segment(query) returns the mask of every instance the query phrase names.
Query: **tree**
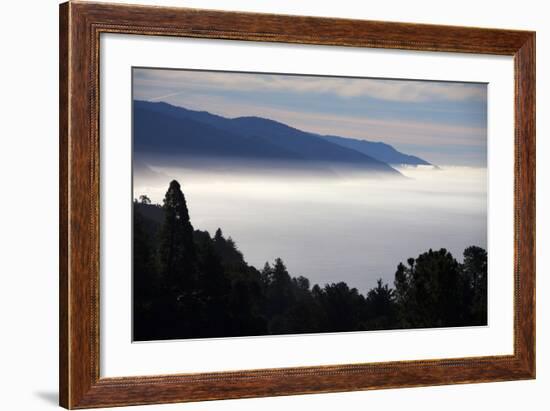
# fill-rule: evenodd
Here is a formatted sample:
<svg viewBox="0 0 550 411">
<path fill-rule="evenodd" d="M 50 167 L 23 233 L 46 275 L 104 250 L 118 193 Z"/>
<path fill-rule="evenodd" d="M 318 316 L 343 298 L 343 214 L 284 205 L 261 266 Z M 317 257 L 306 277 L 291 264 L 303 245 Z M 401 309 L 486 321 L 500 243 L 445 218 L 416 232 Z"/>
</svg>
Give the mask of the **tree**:
<svg viewBox="0 0 550 411">
<path fill-rule="evenodd" d="M 388 329 L 396 326 L 396 311 L 394 295 L 394 290 L 390 288 L 388 284 L 383 284 L 382 279 L 378 279 L 376 287 L 368 291 L 365 305 L 367 318 L 366 323 L 367 328 L 373 330 Z"/>
<path fill-rule="evenodd" d="M 199 256 L 198 285 L 203 293 L 210 298 L 218 299 L 227 293 L 230 287 L 229 283 L 224 272 L 220 257 L 217 254 L 212 244 L 208 243 L 203 246 Z"/>
<path fill-rule="evenodd" d="M 288 310 L 292 307 L 293 301 L 292 285 L 291 278 L 282 259 L 277 258 L 271 270 L 269 286 L 266 291 L 267 301 L 267 317 L 271 318 L 270 325 L 270 331 L 273 333 L 283 333 L 289 326 L 287 315 Z"/>
<path fill-rule="evenodd" d="M 351 288 L 344 282 L 326 284 L 322 290 L 314 288 L 314 292 L 323 309 L 325 322 L 321 326 L 321 330 L 325 332 L 352 331 L 360 329 L 360 320 L 361 314 L 364 308 L 365 299 L 356 288 Z"/>
<path fill-rule="evenodd" d="M 281 258 L 276 258 L 273 267 L 273 272 L 272 274 L 274 283 L 282 284 L 286 284 L 290 282 L 290 276 L 287 270 L 286 266 Z"/>
<path fill-rule="evenodd" d="M 134 257 L 133 261 L 134 281 L 135 286 L 134 291 L 137 297 L 144 297 L 148 295 L 151 289 L 151 285 L 155 283 L 153 260 L 153 251 L 150 239 L 147 235 L 144 229 L 143 217 L 141 215 L 134 207 L 133 241 L 133 253 Z"/>
<path fill-rule="evenodd" d="M 133 245 L 133 284 L 134 326 L 134 339 L 142 340 L 151 338 L 151 331 L 154 327 L 155 305 L 155 298 L 158 292 L 157 286 L 156 269 L 153 256 L 154 252 L 150 239 L 144 229 L 143 217 L 139 212 L 134 204 Z"/>
<path fill-rule="evenodd" d="M 150 198 L 146 195 L 140 195 L 139 200 L 141 204 L 151 205 L 151 201 Z"/>
<path fill-rule="evenodd" d="M 181 291 L 190 289 L 194 286 L 196 269 L 196 252 L 193 237 L 193 228 L 191 224 L 185 198 L 177 181 L 173 180 L 170 185 L 163 202 L 164 218 L 164 222 L 161 229 L 159 247 L 159 257 L 161 274 L 168 287 L 174 290 L 178 289 Z"/>
<path fill-rule="evenodd" d="M 218 243 L 223 242 L 224 239 L 223 234 L 221 228 L 218 228 L 215 233 L 214 240 L 215 243 Z"/>
<path fill-rule="evenodd" d="M 260 335 L 269 334 L 266 319 L 258 313 L 256 301 L 261 292 L 259 284 L 252 281 L 248 281 L 243 279 L 238 279 L 233 282 L 229 305 L 229 311 L 232 317 L 232 335 L 236 336 L 255 335 Z"/>
<path fill-rule="evenodd" d="M 272 280 L 273 270 L 269 263 L 270 262 L 265 262 L 264 266 L 260 274 L 261 276 L 262 283 L 264 287 L 267 287 L 271 284 Z"/>
<path fill-rule="evenodd" d="M 310 282 L 308 278 L 300 276 L 292 278 L 292 285 L 293 303 L 287 312 L 289 332 L 298 333 L 302 333 L 306 332 L 310 333 L 322 331 L 322 325 L 326 323 L 326 317 L 319 300 L 315 298 L 313 291 L 310 288 Z"/>
<path fill-rule="evenodd" d="M 245 269 L 244 259 L 242 253 L 238 250 L 234 241 L 230 237 L 226 239 L 224 237 L 221 229 L 217 228 L 213 241 L 214 248 L 216 252 L 221 258 L 222 264 L 227 268 L 234 270 L 241 270 Z"/>
<path fill-rule="evenodd" d="M 442 248 L 438 251 L 431 250 L 420 255 L 415 259 L 408 259 L 408 267 L 400 263 L 395 275 L 395 295 L 402 327 L 438 327 L 463 325 L 465 308 L 460 265 L 446 249 Z"/>
<path fill-rule="evenodd" d="M 225 337 L 230 330 L 230 318 L 228 306 L 228 297 L 231 292 L 231 284 L 227 278 L 219 256 L 217 255 L 211 242 L 205 244 L 200 248 L 198 263 L 198 279 L 197 284 L 198 292 L 197 296 L 200 301 L 200 312 L 194 313 L 193 317 L 200 323 L 199 329 L 203 337 Z"/>
<path fill-rule="evenodd" d="M 464 255 L 463 271 L 464 281 L 466 285 L 466 292 L 470 295 L 471 317 L 472 325 L 487 325 L 487 252 L 483 248 L 475 246 L 470 246 L 464 250 L 463 257 Z"/>
</svg>

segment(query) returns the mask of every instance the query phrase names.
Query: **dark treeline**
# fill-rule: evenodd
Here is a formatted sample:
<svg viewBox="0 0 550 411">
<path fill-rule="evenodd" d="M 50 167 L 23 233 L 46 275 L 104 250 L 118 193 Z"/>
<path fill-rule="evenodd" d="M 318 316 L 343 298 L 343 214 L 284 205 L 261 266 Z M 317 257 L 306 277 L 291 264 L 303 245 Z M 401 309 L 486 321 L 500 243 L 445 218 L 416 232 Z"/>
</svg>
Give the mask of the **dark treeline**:
<svg viewBox="0 0 550 411">
<path fill-rule="evenodd" d="M 274 334 L 307 333 L 487 325 L 487 252 L 480 247 L 472 246 L 465 249 L 463 263 L 459 263 L 446 249 L 428 251 L 397 266 L 393 288 L 379 280 L 375 287 L 363 295 L 343 282 L 312 286 L 307 278 L 291 276 L 280 257 L 259 270 L 247 264 L 231 237 L 225 238 L 220 228 L 213 237 L 207 231 L 193 230 L 184 195 L 177 181 L 172 181 L 161 206 L 152 204 L 145 195 L 134 203 L 134 339 L 138 341 L 170 339 L 243 336 Z"/>
</svg>

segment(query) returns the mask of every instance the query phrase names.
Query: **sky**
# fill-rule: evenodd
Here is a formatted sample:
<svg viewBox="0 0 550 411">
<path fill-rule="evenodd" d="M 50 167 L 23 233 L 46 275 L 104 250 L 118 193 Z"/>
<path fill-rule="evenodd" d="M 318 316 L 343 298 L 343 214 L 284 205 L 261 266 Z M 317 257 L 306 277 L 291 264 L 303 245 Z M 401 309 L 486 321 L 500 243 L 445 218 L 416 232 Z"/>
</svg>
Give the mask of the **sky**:
<svg viewBox="0 0 550 411">
<path fill-rule="evenodd" d="M 226 117 L 258 116 L 276 120 L 305 131 L 388 143 L 404 153 L 416 155 L 436 165 L 448 165 L 486 167 L 487 145 L 487 84 L 413 80 L 381 79 L 229 72 L 133 68 L 133 98 L 138 100 L 161 101 L 194 110 L 203 110 Z"/>
</svg>

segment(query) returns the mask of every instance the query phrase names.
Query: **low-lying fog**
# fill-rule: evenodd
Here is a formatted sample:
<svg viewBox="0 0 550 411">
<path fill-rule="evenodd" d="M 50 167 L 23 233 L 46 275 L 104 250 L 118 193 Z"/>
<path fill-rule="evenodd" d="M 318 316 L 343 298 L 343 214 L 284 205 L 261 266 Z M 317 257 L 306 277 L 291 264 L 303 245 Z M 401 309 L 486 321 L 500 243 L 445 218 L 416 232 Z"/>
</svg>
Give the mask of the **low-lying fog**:
<svg viewBox="0 0 550 411">
<path fill-rule="evenodd" d="M 281 256 L 293 276 L 303 275 L 309 278 L 312 285 L 343 281 L 363 292 L 374 286 L 378 277 L 392 285 L 398 263 L 429 249 L 447 248 L 462 262 L 462 251 L 469 245 L 487 246 L 487 224 L 486 169 L 463 167 L 423 167 L 398 169 L 406 178 L 375 180 L 356 174 L 351 177 L 328 178 L 291 174 L 283 175 L 279 172 L 260 176 L 249 171 L 245 173 L 196 171 L 180 168 L 153 168 L 148 173 L 134 172 L 134 197 L 147 193 L 153 203 L 161 203 L 170 180 L 175 178 L 181 183 L 187 202 L 194 229 L 207 230 L 213 235 L 219 226 L 226 237 L 231 236 L 249 264 L 261 269 L 266 262 Z"/>
</svg>

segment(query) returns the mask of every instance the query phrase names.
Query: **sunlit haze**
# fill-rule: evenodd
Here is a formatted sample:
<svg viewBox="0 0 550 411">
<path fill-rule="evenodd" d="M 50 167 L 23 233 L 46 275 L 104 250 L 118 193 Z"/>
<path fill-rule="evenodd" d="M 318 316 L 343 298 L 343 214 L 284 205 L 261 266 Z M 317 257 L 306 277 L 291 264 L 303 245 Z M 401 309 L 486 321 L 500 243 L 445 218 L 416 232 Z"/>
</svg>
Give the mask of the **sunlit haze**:
<svg viewBox="0 0 550 411">
<path fill-rule="evenodd" d="M 183 168 L 155 169 L 159 174 L 154 178 L 141 178 L 134 182 L 134 195 L 147 194 L 153 202 L 161 204 L 168 182 L 175 177 L 181 184 L 186 196 L 191 219 L 195 229 L 206 230 L 213 234 L 218 227 L 222 228 L 225 235 L 232 237 L 248 263 L 261 268 L 267 260 L 271 262 L 277 257 L 282 257 L 293 275 L 303 275 L 320 284 L 344 281 L 362 291 L 374 286 L 378 277 L 392 284 L 397 264 L 430 249 L 448 248 L 460 261 L 463 250 L 470 245 L 486 246 L 486 168 L 442 166 L 438 171 L 430 167 L 400 168 L 409 179 L 376 180 L 358 176 L 350 178 L 315 178 L 306 176 L 233 174 L 198 171 Z"/>
</svg>

